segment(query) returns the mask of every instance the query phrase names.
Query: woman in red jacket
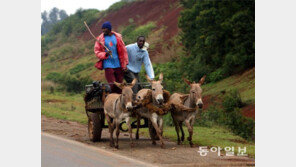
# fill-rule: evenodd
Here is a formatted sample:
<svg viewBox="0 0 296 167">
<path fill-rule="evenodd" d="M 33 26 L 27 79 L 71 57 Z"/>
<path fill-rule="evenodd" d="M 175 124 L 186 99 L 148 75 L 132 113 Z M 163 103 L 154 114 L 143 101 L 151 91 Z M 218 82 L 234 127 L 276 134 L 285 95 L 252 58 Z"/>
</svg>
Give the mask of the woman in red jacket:
<svg viewBox="0 0 296 167">
<path fill-rule="evenodd" d="M 100 60 L 94 66 L 100 70 L 105 70 L 105 76 L 107 81 L 110 85 L 112 92 L 117 93 L 121 93 L 121 90 L 114 85 L 114 81 L 119 82 L 117 83 L 122 83 L 124 75 L 124 72 L 128 63 L 128 57 L 126 48 L 124 42 L 123 42 L 121 34 L 112 31 L 112 27 L 110 22 L 106 21 L 102 26 L 102 31 L 104 32 L 100 34 L 97 38 L 100 42 L 96 42 L 94 47 L 94 51 L 96 56 Z M 108 52 L 101 44 L 105 45 L 110 51 Z M 110 56 L 110 55 L 112 51 L 112 56 Z"/>
</svg>

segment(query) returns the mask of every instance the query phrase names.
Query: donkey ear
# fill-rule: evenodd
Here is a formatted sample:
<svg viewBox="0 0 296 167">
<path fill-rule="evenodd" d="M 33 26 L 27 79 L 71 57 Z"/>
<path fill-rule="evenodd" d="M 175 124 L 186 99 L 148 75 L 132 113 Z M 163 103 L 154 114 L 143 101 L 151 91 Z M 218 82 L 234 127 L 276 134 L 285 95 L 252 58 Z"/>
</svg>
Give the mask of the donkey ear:
<svg viewBox="0 0 296 167">
<path fill-rule="evenodd" d="M 159 81 L 162 82 L 163 80 L 163 73 L 160 73 L 159 77 Z"/>
<path fill-rule="evenodd" d="M 134 78 L 130 86 L 132 87 L 137 83 L 137 79 L 135 78 Z"/>
<path fill-rule="evenodd" d="M 189 85 L 191 85 L 191 82 L 185 78 L 182 79 Z"/>
<path fill-rule="evenodd" d="M 201 85 L 204 83 L 206 76 L 205 74 L 200 80 L 199 83 Z"/>
<path fill-rule="evenodd" d="M 115 82 L 114 83 L 118 88 L 122 89 L 123 88 L 123 84 Z"/>
<path fill-rule="evenodd" d="M 146 75 L 146 78 L 148 82 L 152 82 L 152 80 L 150 79 L 148 75 Z"/>
</svg>

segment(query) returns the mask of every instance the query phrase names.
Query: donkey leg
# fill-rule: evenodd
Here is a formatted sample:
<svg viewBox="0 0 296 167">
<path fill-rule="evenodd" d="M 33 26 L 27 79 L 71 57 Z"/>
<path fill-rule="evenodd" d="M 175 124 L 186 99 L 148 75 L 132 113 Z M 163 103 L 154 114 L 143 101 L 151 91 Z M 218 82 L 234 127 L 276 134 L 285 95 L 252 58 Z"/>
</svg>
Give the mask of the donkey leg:
<svg viewBox="0 0 296 167">
<path fill-rule="evenodd" d="M 183 122 L 181 121 L 180 120 L 178 124 L 180 128 L 182 134 L 181 139 L 182 143 L 184 140 L 184 138 L 185 134 L 183 128 Z"/>
<path fill-rule="evenodd" d="M 137 115 L 137 126 L 136 137 L 137 141 L 139 138 L 139 134 L 140 120 L 141 119 L 140 115 Z"/>
<path fill-rule="evenodd" d="M 189 137 L 187 139 L 189 142 L 191 147 L 193 147 L 192 139 L 193 129 L 193 128 L 190 124 L 190 120 L 186 119 L 188 120 L 185 120 L 185 123 L 187 127 L 189 133 Z"/>
<path fill-rule="evenodd" d="M 154 129 L 152 128 L 153 126 L 150 118 L 148 122 L 149 132 L 150 134 L 151 132 L 149 131 L 152 131 Z M 155 145 L 156 145 L 155 136 L 153 135 L 149 135 L 151 136 L 152 144 Z"/>
<path fill-rule="evenodd" d="M 192 129 L 191 139 L 192 141 L 193 132 L 193 128 L 194 130 L 193 126 L 194 128 L 195 118 L 197 117 L 193 116 L 190 121 L 190 125 Z"/>
<path fill-rule="evenodd" d="M 116 127 L 116 141 L 115 148 L 119 149 L 117 148 L 119 148 L 118 141 L 120 132 L 119 127 L 119 125 L 120 121 L 116 120 L 114 120 L 114 124 Z"/>
<path fill-rule="evenodd" d="M 166 147 L 164 146 L 164 142 L 161 134 L 161 130 L 160 130 L 158 125 L 157 122 L 157 118 L 158 116 L 154 113 L 153 112 L 151 119 L 152 124 L 156 131 L 161 143 L 161 148 L 162 148 Z"/>
<path fill-rule="evenodd" d="M 179 124 L 178 123 L 172 115 L 174 126 L 175 126 L 175 130 L 177 134 L 177 137 L 178 145 L 182 144 L 181 143 L 179 135 Z"/>
<path fill-rule="evenodd" d="M 128 126 L 128 129 L 130 136 L 131 147 L 133 147 L 132 133 L 131 121 L 130 117 L 126 117 L 128 118 L 125 118 L 125 120 Z"/>
<path fill-rule="evenodd" d="M 109 131 L 110 133 L 110 147 L 114 147 L 113 133 L 114 127 L 113 129 L 113 125 L 110 118 L 108 114 L 105 114 L 106 119 L 107 119 Z"/>
</svg>

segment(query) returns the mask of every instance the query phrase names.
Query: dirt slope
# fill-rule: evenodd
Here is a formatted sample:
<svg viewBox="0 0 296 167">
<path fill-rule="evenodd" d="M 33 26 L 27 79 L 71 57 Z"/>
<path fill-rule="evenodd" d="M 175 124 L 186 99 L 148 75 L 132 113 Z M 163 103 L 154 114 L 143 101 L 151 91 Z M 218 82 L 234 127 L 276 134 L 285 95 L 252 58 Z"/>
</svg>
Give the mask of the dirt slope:
<svg viewBox="0 0 296 167">
<path fill-rule="evenodd" d="M 157 0 L 146 0 L 144 1 L 140 1 L 132 3 L 116 11 L 108 13 L 106 16 L 97 19 L 90 27 L 93 33 L 97 36 L 101 33 L 101 25 L 106 21 L 110 21 L 114 30 L 117 31 L 120 26 L 125 26 L 130 24 L 128 20 L 133 19 L 136 25 L 143 25 L 149 22 L 155 22 L 157 26 L 154 30 L 155 32 L 161 28 L 165 28 L 163 36 L 163 40 L 168 44 L 171 44 L 173 37 L 177 35 L 179 30 L 178 25 L 178 18 L 182 9 L 181 5 L 179 4 L 178 0 L 167 0 L 163 1 Z M 81 35 L 81 39 L 88 40 L 92 39 L 91 35 L 87 31 Z M 161 52 L 161 48 L 155 48 L 158 50 L 155 52 L 151 52 L 150 56 L 154 57 L 157 52 Z"/>
</svg>

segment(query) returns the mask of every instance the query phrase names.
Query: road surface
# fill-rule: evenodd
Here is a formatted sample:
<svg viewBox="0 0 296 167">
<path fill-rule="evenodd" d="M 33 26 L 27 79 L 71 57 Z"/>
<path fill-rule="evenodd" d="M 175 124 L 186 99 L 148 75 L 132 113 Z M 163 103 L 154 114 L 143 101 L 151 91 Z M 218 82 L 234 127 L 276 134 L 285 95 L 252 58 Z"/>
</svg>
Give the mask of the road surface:
<svg viewBox="0 0 296 167">
<path fill-rule="evenodd" d="M 93 167 L 91 166 L 102 167 L 111 167 L 120 166 L 122 167 L 153 166 L 153 165 L 145 163 L 141 161 L 132 159 L 98 148 L 91 146 L 75 141 L 70 140 L 42 132 L 41 137 L 41 163 L 42 167 L 78 167 L 85 166 Z"/>
</svg>

